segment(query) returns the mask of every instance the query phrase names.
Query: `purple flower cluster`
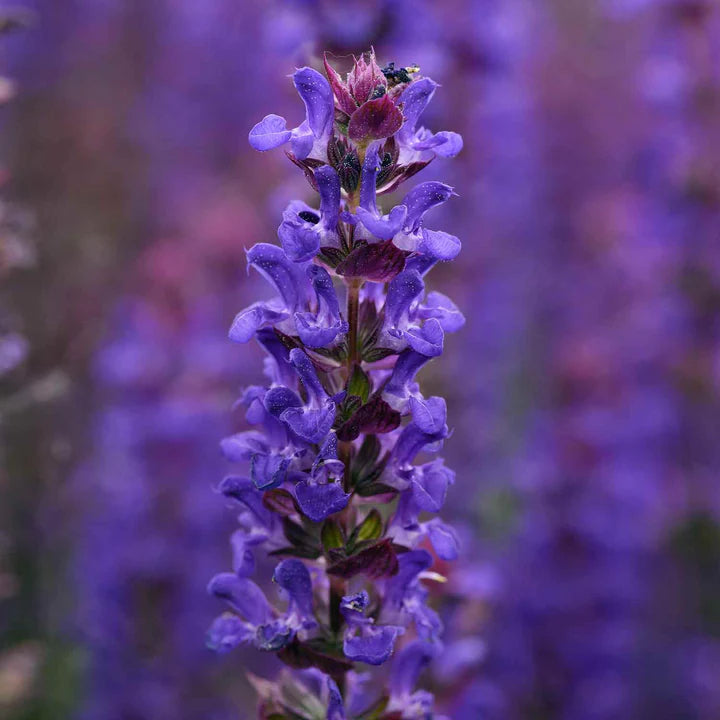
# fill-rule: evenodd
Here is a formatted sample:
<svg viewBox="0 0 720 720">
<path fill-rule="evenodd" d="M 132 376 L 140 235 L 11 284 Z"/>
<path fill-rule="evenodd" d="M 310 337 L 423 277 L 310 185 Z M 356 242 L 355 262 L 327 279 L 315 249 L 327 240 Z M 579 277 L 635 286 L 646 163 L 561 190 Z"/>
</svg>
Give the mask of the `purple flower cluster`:
<svg viewBox="0 0 720 720">
<path fill-rule="evenodd" d="M 458 553 L 457 535 L 437 517 L 455 474 L 435 454 L 449 435 L 444 398 L 423 396 L 415 375 L 443 350 L 444 334 L 461 328 L 465 319 L 448 297 L 426 290 L 424 277 L 436 263 L 457 257 L 461 241 L 447 233 L 425 227 L 425 213 L 454 196 L 452 187 L 435 181 L 418 184 L 387 212 L 378 205 L 378 196 L 393 191 L 439 156 L 452 157 L 462 149 L 461 136 L 451 132 L 433 132 L 420 125 L 420 117 L 438 86 L 414 68 L 379 67 L 372 52 L 356 60 L 344 80 L 325 58 L 325 75 L 307 66 L 296 71 L 292 80 L 307 110 L 303 123 L 291 130 L 279 115 L 268 115 L 249 132 L 250 145 L 263 152 L 287 144 L 287 154 L 320 197 L 319 208 L 294 200 L 285 210 L 278 231 L 280 246 L 259 242 L 247 252 L 248 263 L 274 287 L 275 297 L 252 304 L 235 317 L 229 337 L 240 344 L 255 339 L 265 352 L 266 384 L 246 388 L 239 401 L 250 428 L 222 441 L 224 457 L 247 468 L 247 473 L 225 477 L 218 490 L 239 509 L 239 529 L 232 535 L 233 571 L 214 576 L 208 589 L 231 609 L 216 619 L 208 633 L 208 646 L 222 652 L 244 644 L 275 653 L 287 666 L 304 671 L 273 683 L 257 680 L 262 716 L 346 718 L 371 710 L 377 718 L 430 718 L 433 696 L 415 687 L 420 671 L 439 650 L 443 623 L 428 601 L 427 583 L 444 579 L 432 570 L 434 559 L 454 560 Z M 259 549 L 280 560 L 271 576 L 286 600 L 278 608 L 252 578 Z M 393 657 L 387 691 L 363 690 L 357 664 L 380 666 Z"/>
</svg>

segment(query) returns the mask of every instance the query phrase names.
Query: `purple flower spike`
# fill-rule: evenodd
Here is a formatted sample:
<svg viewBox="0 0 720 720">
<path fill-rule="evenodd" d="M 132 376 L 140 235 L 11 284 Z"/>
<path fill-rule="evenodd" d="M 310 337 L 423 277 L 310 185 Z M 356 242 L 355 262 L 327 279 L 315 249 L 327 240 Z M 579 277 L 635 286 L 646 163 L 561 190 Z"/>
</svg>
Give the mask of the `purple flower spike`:
<svg viewBox="0 0 720 720">
<path fill-rule="evenodd" d="M 265 383 L 247 386 L 238 402 L 250 427 L 223 440 L 222 452 L 229 461 L 245 465 L 241 475 L 225 478 L 218 490 L 233 503 L 239 525 L 231 538 L 233 572 L 215 576 L 208 589 L 233 609 L 215 620 L 208 633 L 208 645 L 221 653 L 244 643 L 274 654 L 288 667 L 276 681 L 255 680 L 264 714 L 344 720 L 367 715 L 424 720 L 434 717 L 433 695 L 415 687 L 420 672 L 441 642 L 442 621 L 429 602 L 425 583 L 443 579 L 431 570 L 434 556 L 448 562 L 459 556 L 457 532 L 439 517 L 455 475 L 440 459 L 419 464 L 418 454 L 439 452 L 449 433 L 445 400 L 423 396 L 416 375 L 428 361 L 443 354 L 445 334 L 463 326 L 464 315 L 446 295 L 426 291 L 427 273 L 438 263 L 455 259 L 462 242 L 451 233 L 425 228 L 425 214 L 455 194 L 451 186 L 436 181 L 422 183 L 407 193 L 401 205 L 381 207 L 380 201 L 438 156 L 451 157 L 462 148 L 461 136 L 450 132 L 433 133 L 420 125 L 420 117 L 438 86 L 415 67 L 379 66 L 372 51 L 354 59 L 350 72 L 341 77 L 325 55 L 326 79 L 308 66 L 297 70 L 292 79 L 305 105 L 306 118 L 292 130 L 279 115 L 268 115 L 250 131 L 250 145 L 261 151 L 290 143 L 288 155 L 318 194 L 314 202 L 290 201 L 277 232 L 281 247 L 260 243 L 248 251 L 248 261 L 276 290 L 273 299 L 255 302 L 236 316 L 229 336 L 239 343 L 255 339 L 265 351 Z M 361 678 L 393 657 L 398 637 L 409 629 L 417 639 L 396 655 L 389 679 L 373 699 L 358 696 Z M 261 549 L 281 558 L 272 575 L 283 601 L 270 603 L 252 577 L 264 571 L 258 556 Z"/>
</svg>

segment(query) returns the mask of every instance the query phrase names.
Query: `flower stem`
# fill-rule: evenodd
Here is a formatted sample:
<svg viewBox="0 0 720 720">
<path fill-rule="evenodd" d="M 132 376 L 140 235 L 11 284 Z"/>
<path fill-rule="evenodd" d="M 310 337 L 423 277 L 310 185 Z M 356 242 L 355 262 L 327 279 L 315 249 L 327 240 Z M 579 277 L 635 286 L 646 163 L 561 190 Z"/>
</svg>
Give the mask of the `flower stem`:
<svg viewBox="0 0 720 720">
<path fill-rule="evenodd" d="M 348 378 L 352 370 L 353 366 L 359 362 L 358 349 L 358 337 L 359 293 L 362 281 L 354 278 L 348 281 L 347 306 L 347 319 L 349 325 L 348 336 L 348 349 L 347 360 Z"/>
</svg>

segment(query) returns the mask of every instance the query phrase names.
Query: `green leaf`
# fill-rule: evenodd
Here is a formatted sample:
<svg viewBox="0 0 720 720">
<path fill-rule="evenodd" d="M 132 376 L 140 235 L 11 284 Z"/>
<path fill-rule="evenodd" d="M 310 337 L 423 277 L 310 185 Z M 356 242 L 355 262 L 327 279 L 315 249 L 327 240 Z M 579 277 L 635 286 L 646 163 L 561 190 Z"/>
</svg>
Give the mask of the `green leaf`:
<svg viewBox="0 0 720 720">
<path fill-rule="evenodd" d="M 382 518 L 378 510 L 373 508 L 359 525 L 353 531 L 348 542 L 348 551 L 352 553 L 352 548 L 358 543 L 365 541 L 378 539 L 382 535 L 383 523 Z"/>
<path fill-rule="evenodd" d="M 324 522 L 321 533 L 321 536 L 323 547 L 326 551 L 333 549 L 344 547 L 345 541 L 340 527 L 333 519 L 328 519 Z"/>
<path fill-rule="evenodd" d="M 367 402 L 371 389 L 371 383 L 369 378 L 359 364 L 355 364 L 348 381 L 347 388 L 348 395 L 361 397 L 362 403 Z"/>
</svg>

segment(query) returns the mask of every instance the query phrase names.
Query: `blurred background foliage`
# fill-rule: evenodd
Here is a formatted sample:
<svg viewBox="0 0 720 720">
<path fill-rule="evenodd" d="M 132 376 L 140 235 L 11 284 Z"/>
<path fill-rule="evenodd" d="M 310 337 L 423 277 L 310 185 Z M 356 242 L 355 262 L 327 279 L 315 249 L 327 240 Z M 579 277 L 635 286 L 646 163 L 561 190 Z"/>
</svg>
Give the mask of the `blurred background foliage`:
<svg viewBox="0 0 720 720">
<path fill-rule="evenodd" d="M 448 502 L 453 521 L 462 524 L 466 558 L 450 569 L 446 593 L 434 599 L 448 627 L 448 652 L 430 679 L 449 717 L 548 720 L 713 720 L 720 717 L 720 103 L 720 8 L 714 0 L 301 0 L 28 0 L 0 6 L 1 180 L 0 235 L 0 716 L 13 720 L 135 720 L 251 718 L 255 702 L 243 673 L 274 672 L 252 656 L 215 657 L 203 648 L 203 633 L 216 608 L 203 592 L 207 578 L 227 564 L 232 516 L 211 490 L 223 474 L 216 443 L 235 423 L 230 409 L 240 387 L 257 380 L 260 354 L 225 341 L 229 321 L 262 285 L 244 272 L 244 249 L 257 241 L 272 241 L 284 203 L 309 191 L 280 152 L 261 157 L 246 145 L 247 129 L 267 112 L 301 116 L 288 75 L 296 65 L 317 64 L 322 49 L 342 56 L 374 46 L 381 62 L 415 63 L 441 84 L 428 124 L 462 132 L 466 150 L 440 171 L 460 192 L 436 223 L 463 239 L 462 259 L 437 273 L 435 288 L 449 292 L 469 318 L 464 331 L 450 339 L 445 361 L 423 371 L 432 389 L 448 397 L 454 433 L 445 453 L 459 476 Z"/>
</svg>

